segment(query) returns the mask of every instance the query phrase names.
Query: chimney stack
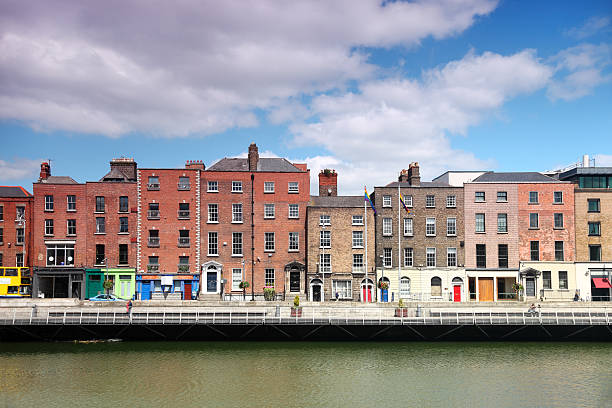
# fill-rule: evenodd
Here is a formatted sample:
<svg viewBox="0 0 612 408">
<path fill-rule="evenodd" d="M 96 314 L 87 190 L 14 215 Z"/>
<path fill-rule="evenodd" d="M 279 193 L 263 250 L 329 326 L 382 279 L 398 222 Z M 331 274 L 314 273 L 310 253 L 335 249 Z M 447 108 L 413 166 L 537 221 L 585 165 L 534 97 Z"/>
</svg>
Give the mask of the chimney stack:
<svg viewBox="0 0 612 408">
<path fill-rule="evenodd" d="M 408 170 L 404 169 L 403 168 L 400 172 L 398 179 L 399 182 L 409 182 L 409 174 Z"/>
<path fill-rule="evenodd" d="M 205 165 L 202 160 L 187 160 L 185 166 L 186 169 L 192 169 L 205 170 Z"/>
<path fill-rule="evenodd" d="M 420 186 L 420 175 L 419 166 L 418 162 L 413 162 L 409 164 L 408 175 L 408 180 L 411 186 Z"/>
<path fill-rule="evenodd" d="M 128 180 L 132 181 L 136 181 L 137 175 L 137 164 L 133 158 L 115 158 L 110 161 L 110 165 L 111 171 L 115 169 L 125 175 Z"/>
<path fill-rule="evenodd" d="M 319 196 L 337 196 L 337 173 L 332 169 L 325 169 L 320 171 L 319 176 Z"/>
<path fill-rule="evenodd" d="M 42 162 L 41 165 L 41 169 L 40 173 L 39 180 L 40 181 L 48 179 L 49 176 L 51 176 L 51 172 L 50 165 L 48 162 Z"/>
<path fill-rule="evenodd" d="M 248 150 L 248 159 L 249 171 L 257 171 L 257 167 L 259 159 L 258 149 L 255 143 L 251 143 Z"/>
</svg>

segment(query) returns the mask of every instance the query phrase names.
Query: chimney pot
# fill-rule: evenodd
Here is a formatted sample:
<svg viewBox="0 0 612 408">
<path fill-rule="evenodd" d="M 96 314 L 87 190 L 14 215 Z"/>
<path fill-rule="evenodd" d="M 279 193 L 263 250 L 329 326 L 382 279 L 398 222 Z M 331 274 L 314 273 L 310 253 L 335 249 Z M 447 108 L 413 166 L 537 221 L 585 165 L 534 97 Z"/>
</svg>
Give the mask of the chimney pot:
<svg viewBox="0 0 612 408">
<path fill-rule="evenodd" d="M 42 162 L 41 165 L 41 169 L 39 179 L 39 181 L 48 179 L 49 176 L 51 176 L 51 171 L 50 164 L 47 162 Z"/>
<path fill-rule="evenodd" d="M 319 176 L 319 196 L 337 196 L 337 173 L 332 169 L 325 169 L 320 171 Z"/>
</svg>

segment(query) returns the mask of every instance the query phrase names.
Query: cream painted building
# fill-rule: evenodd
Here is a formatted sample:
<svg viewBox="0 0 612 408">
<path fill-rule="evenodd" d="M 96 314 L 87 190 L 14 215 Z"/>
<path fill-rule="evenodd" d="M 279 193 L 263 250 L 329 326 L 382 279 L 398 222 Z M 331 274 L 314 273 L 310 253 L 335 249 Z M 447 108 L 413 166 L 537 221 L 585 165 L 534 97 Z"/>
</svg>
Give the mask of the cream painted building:
<svg viewBox="0 0 612 408">
<path fill-rule="evenodd" d="M 544 301 L 564 301 L 573 300 L 577 288 L 576 267 L 573 261 L 559 261 L 537 262 L 523 261 L 520 265 L 519 279 L 523 287 L 527 287 L 527 279 L 535 279 L 535 296 L 527 296 L 524 300 L 536 299 L 540 299 Z"/>
</svg>

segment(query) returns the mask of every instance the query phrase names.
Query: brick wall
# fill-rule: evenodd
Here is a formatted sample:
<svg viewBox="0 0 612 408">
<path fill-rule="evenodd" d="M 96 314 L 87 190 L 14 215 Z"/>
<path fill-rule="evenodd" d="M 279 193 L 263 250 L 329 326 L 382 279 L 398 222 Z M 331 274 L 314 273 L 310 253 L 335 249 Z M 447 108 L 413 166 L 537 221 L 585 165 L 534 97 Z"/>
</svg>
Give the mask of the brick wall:
<svg viewBox="0 0 612 408">
<path fill-rule="evenodd" d="M 601 258 L 602 262 L 612 262 L 612 191 L 599 189 L 575 189 L 575 230 L 576 252 L 576 261 L 581 262 L 587 262 L 590 260 L 589 249 L 589 245 L 601 245 Z M 601 222 L 601 236 L 589 236 L 588 222 Z M 588 212 L 588 199 L 600 199 L 600 212 Z"/>
<path fill-rule="evenodd" d="M 3 216 L 0 222 L 0 229 L 2 229 L 2 239 L 0 239 L 0 254 L 2 254 L 2 266 L 16 266 L 16 255 L 24 253 L 25 249 L 24 266 L 30 266 L 32 261 L 31 257 L 32 251 L 32 211 L 33 197 L 25 197 L 21 198 L 0 198 L 0 205 L 3 210 Z M 23 244 L 17 245 L 17 228 L 24 228 L 15 222 L 17 210 L 17 206 L 25 208 L 25 217 L 26 221 L 24 234 L 25 240 L 25 248 Z"/>
</svg>

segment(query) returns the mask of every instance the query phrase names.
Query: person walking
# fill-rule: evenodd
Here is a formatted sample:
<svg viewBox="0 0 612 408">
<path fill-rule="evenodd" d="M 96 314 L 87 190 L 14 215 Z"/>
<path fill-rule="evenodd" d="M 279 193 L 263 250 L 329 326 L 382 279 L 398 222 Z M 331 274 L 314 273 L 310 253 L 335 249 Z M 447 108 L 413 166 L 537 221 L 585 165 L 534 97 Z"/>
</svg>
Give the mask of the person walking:
<svg viewBox="0 0 612 408">
<path fill-rule="evenodd" d="M 126 307 L 126 311 L 128 315 L 130 321 L 131 323 L 132 317 L 132 308 L 133 306 L 131 298 L 127 303 Z"/>
</svg>

